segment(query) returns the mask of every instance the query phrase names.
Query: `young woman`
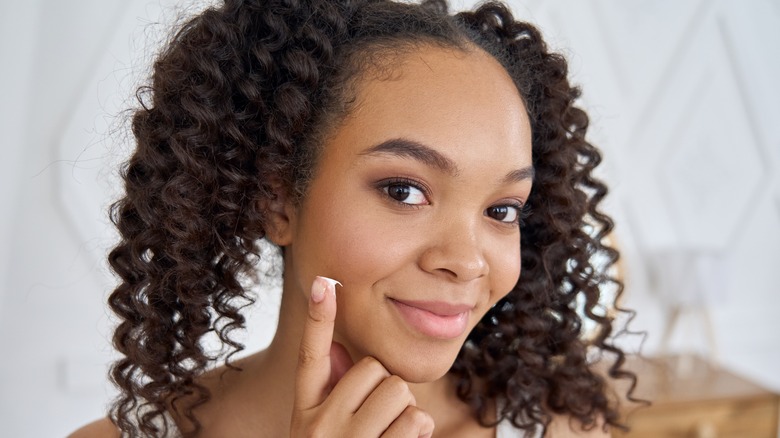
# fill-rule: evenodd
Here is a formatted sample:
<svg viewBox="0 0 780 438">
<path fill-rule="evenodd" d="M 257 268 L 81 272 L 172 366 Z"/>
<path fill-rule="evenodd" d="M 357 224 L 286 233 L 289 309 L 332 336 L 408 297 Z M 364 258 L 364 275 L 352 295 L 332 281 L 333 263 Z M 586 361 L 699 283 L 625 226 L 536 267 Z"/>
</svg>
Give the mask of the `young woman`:
<svg viewBox="0 0 780 438">
<path fill-rule="evenodd" d="M 601 290 L 621 287 L 607 272 L 618 253 L 601 242 L 613 225 L 597 208 L 607 189 L 591 175 L 601 156 L 584 138 L 589 119 L 574 103 L 580 92 L 568 84 L 565 59 L 548 51 L 538 31 L 495 2 L 451 17 L 441 0 L 420 5 L 373 0 L 229 0 L 187 22 L 157 59 L 151 85 L 140 92 L 142 106 L 132 121 L 138 147 L 124 169 L 126 193 L 112 211 L 122 238 L 109 259 L 121 282 L 109 300 L 120 321 L 113 342 L 123 355 L 110 372 L 121 393 L 107 418 L 77 431 L 73 437 L 116 436 L 291 437 L 472 437 L 603 436 L 620 421 L 606 379 L 634 376 L 620 369 L 624 354 L 608 342 L 613 321 L 597 311 Z M 283 259 L 283 295 L 278 329 L 269 348 L 235 362 L 229 357 L 243 348 L 228 336 L 245 322 L 243 314 L 261 255 L 262 238 L 277 246 Z M 214 332 L 228 348 L 227 366 L 214 369 L 201 341 Z M 605 377 L 593 370 L 589 352 L 607 351 L 613 363 Z M 594 321 L 597 334 L 587 343 L 582 337 L 583 317 Z"/>
</svg>

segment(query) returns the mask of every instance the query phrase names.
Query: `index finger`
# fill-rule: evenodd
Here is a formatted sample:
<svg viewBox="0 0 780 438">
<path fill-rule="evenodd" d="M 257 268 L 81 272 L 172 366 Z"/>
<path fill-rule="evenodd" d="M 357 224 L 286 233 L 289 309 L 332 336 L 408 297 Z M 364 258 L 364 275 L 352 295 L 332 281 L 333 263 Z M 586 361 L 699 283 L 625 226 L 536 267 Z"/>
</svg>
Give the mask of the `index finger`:
<svg viewBox="0 0 780 438">
<path fill-rule="evenodd" d="M 295 404 L 297 410 L 306 410 L 321 404 L 327 395 L 327 391 L 330 382 L 331 366 L 330 354 L 336 315 L 335 285 L 337 281 L 324 277 L 316 277 L 312 284 L 312 289 L 308 304 L 308 313 L 304 326 L 299 352 L 295 388 Z"/>
</svg>

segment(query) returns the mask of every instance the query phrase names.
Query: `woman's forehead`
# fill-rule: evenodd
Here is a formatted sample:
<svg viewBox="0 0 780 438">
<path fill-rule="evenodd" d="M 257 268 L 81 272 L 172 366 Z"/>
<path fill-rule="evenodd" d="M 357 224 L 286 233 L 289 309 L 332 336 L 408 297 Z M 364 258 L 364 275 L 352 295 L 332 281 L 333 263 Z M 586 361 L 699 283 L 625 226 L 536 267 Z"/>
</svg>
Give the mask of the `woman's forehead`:
<svg viewBox="0 0 780 438">
<path fill-rule="evenodd" d="M 497 61 L 481 50 L 467 51 L 426 46 L 406 53 L 398 61 L 394 74 L 383 77 L 368 75 L 356 84 L 356 101 L 352 111 L 345 119 L 335 134 L 350 143 L 369 147 L 379 141 L 395 138 L 407 138 L 429 145 L 453 150 L 458 148 L 481 149 L 479 153 L 507 151 L 509 161 L 527 161 L 530 165 L 530 125 L 523 102 L 513 81 Z"/>
</svg>

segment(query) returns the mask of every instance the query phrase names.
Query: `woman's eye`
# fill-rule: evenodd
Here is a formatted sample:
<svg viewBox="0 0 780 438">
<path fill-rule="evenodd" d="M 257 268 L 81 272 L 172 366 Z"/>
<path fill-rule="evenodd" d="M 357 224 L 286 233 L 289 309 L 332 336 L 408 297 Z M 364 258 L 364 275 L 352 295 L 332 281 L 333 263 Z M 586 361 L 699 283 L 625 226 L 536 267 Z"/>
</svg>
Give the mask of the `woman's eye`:
<svg viewBox="0 0 780 438">
<path fill-rule="evenodd" d="M 420 205 L 427 204 L 427 200 L 424 193 L 419 189 L 409 184 L 403 183 L 395 183 L 385 186 L 384 190 L 389 197 L 399 202 L 412 205 Z"/>
<path fill-rule="evenodd" d="M 498 206 L 494 206 L 487 209 L 486 214 L 490 217 L 496 220 L 506 223 L 518 223 L 520 218 L 520 207 L 509 205 L 500 205 Z"/>
</svg>

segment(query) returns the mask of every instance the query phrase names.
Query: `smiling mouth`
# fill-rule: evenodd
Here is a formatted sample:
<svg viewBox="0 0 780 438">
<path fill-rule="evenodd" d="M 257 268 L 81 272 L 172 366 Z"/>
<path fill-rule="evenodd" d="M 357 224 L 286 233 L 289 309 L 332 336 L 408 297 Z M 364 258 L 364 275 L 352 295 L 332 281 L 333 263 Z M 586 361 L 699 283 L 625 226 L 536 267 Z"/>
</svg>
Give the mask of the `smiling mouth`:
<svg viewBox="0 0 780 438">
<path fill-rule="evenodd" d="M 475 307 L 467 304 L 457 304 L 435 301 L 409 301 L 390 298 L 390 302 L 394 305 L 403 320 L 414 330 L 426 336 L 438 339 L 453 339 L 461 336 L 467 329 L 469 312 Z"/>
</svg>

